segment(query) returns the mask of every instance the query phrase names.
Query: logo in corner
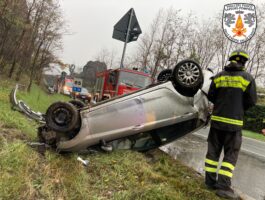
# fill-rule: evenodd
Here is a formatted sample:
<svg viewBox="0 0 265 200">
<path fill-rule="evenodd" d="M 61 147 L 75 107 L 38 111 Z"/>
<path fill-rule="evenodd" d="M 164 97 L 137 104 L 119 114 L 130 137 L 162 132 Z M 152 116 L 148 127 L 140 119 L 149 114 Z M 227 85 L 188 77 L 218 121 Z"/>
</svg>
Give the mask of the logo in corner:
<svg viewBox="0 0 265 200">
<path fill-rule="evenodd" d="M 239 43 L 243 43 L 251 39 L 254 35 L 257 27 L 257 23 L 256 10 L 255 5 L 246 3 L 230 3 L 232 4 L 227 4 L 224 6 L 223 17 L 223 31 L 227 38 L 234 42 Z"/>
</svg>

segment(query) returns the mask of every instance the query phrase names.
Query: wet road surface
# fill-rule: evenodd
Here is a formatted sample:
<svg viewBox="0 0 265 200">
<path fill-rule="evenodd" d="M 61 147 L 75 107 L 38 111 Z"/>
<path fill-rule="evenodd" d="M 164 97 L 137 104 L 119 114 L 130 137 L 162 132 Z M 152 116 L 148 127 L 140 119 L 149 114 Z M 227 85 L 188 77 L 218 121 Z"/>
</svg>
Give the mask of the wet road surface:
<svg viewBox="0 0 265 200">
<path fill-rule="evenodd" d="M 265 160 L 262 158 L 253 154 L 246 153 L 245 151 L 241 151 L 239 157 L 232 181 L 232 185 L 237 188 L 244 193 L 253 198 L 259 200 L 265 200 Z M 200 173 L 204 174 L 203 170 L 205 157 L 207 148 L 207 143 L 205 138 L 200 137 L 196 134 L 190 134 L 186 136 L 181 139 L 167 145 L 161 148 L 162 150 L 166 152 L 174 158 L 179 160 L 185 164 L 193 168 Z"/>
<path fill-rule="evenodd" d="M 260 141 L 253 139 L 245 137 L 243 137 L 241 151 L 246 152 L 244 153 L 250 154 L 250 155 L 261 159 L 265 161 L 265 142 Z M 197 132 L 193 134 L 196 135 L 205 139 L 208 137 L 209 129 L 209 127 L 206 128 L 203 128 L 197 131 Z"/>
</svg>

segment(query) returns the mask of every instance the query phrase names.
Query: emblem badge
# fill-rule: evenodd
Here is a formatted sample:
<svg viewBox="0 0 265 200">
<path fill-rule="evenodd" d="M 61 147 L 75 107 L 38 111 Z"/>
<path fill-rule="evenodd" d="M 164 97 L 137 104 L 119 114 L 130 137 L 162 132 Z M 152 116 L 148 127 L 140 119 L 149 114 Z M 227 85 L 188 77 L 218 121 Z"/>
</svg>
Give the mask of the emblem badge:
<svg viewBox="0 0 265 200">
<path fill-rule="evenodd" d="M 256 30 L 257 24 L 256 10 L 255 5 L 251 4 L 243 3 L 233 3 L 231 4 L 227 4 L 224 6 L 223 17 L 223 31 L 227 38 L 234 42 L 239 43 L 243 43 L 251 39 L 254 35 Z"/>
</svg>

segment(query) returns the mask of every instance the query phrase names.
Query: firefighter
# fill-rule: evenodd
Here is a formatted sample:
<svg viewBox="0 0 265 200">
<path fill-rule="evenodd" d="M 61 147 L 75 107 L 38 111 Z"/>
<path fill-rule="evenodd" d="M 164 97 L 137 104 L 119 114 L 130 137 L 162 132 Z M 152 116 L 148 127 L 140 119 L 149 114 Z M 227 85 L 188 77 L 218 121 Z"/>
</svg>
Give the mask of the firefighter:
<svg viewBox="0 0 265 200">
<path fill-rule="evenodd" d="M 242 140 L 242 134 L 241 132 L 243 124 L 243 119 L 244 111 L 255 105 L 257 98 L 255 81 L 251 75 L 244 70 L 245 64 L 248 60 L 249 56 L 245 51 L 237 50 L 232 53 L 229 57 L 230 63 L 224 67 L 224 70 L 216 75 L 213 79 L 209 89 L 208 98 L 214 105 L 211 120 L 211 125 L 209 135 L 207 140 L 208 142 L 208 149 L 205 161 L 205 170 L 206 174 L 205 181 L 206 186 L 210 189 L 216 189 L 216 194 L 219 196 L 230 199 L 237 199 L 238 196 L 231 187 L 231 181 L 237 160 Z M 218 171 L 219 160 L 222 149 L 224 149 L 224 156 L 222 161 L 220 164 L 220 168 Z"/>
</svg>

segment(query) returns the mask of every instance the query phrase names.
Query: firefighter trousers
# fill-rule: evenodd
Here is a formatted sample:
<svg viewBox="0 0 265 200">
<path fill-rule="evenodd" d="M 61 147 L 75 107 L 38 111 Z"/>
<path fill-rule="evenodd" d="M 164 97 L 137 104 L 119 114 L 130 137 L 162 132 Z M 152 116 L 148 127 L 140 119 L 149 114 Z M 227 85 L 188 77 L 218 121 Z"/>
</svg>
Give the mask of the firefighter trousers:
<svg viewBox="0 0 265 200">
<path fill-rule="evenodd" d="M 241 145 L 242 141 L 242 135 L 241 131 L 227 131 L 216 129 L 211 127 L 207 141 L 208 143 L 208 150 L 206 155 L 205 164 L 205 169 L 206 175 L 205 180 L 205 184 L 209 186 L 215 186 L 220 189 L 229 189 L 231 186 L 231 179 L 233 175 L 233 171 L 234 171 Z M 219 159 L 223 148 L 224 152 L 224 156 L 218 171 Z"/>
</svg>

